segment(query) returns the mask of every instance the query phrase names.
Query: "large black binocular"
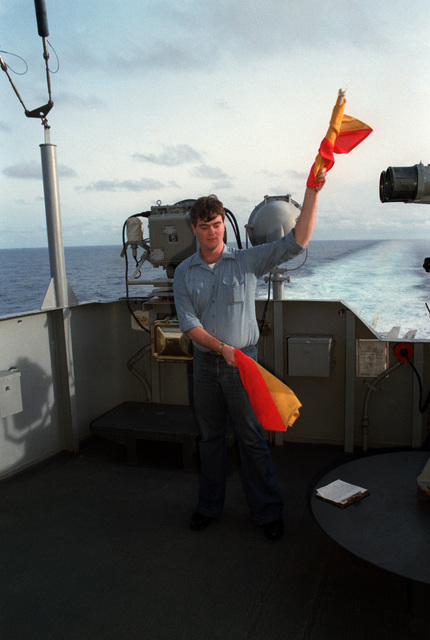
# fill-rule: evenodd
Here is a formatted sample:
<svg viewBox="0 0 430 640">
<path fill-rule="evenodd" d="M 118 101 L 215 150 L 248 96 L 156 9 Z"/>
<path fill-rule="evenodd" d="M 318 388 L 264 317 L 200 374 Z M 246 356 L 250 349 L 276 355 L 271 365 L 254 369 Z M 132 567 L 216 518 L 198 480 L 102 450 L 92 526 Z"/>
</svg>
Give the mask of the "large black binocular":
<svg viewBox="0 0 430 640">
<path fill-rule="evenodd" d="M 381 173 L 379 188 L 380 199 L 382 203 L 389 202 L 407 202 L 426 203 L 430 204 L 430 165 L 425 166 L 421 163 L 408 167 L 389 167 Z"/>
</svg>

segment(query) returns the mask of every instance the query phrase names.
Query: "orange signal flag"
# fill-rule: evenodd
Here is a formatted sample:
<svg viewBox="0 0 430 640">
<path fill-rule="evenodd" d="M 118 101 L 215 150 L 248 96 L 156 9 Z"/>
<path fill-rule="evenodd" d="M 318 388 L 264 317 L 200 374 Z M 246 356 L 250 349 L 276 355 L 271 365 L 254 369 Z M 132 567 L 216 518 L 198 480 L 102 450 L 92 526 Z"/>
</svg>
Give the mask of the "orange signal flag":
<svg viewBox="0 0 430 640">
<path fill-rule="evenodd" d="M 325 137 L 321 143 L 318 154 L 312 167 L 307 182 L 308 187 L 317 187 L 316 176 L 320 169 L 325 168 L 328 172 L 334 164 L 334 153 L 339 154 L 347 154 L 366 138 L 373 130 L 373 129 L 366 124 L 344 113 L 346 101 L 344 91 L 340 90 L 332 114 L 329 127 Z"/>
<path fill-rule="evenodd" d="M 235 359 L 242 382 L 248 394 L 252 407 L 257 418 L 264 429 L 274 431 L 284 431 L 295 422 L 299 415 L 299 409 L 302 405 L 291 389 L 256 362 L 238 349 L 235 349 Z"/>
</svg>

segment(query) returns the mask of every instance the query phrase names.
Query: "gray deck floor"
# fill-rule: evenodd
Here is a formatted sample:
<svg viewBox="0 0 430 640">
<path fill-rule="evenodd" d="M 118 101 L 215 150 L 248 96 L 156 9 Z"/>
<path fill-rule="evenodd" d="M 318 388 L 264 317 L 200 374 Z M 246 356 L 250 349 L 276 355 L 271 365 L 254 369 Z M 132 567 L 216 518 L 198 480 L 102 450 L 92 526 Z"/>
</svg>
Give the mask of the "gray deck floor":
<svg viewBox="0 0 430 640">
<path fill-rule="evenodd" d="M 407 581 L 354 558 L 325 535 L 314 520 L 308 502 L 316 481 L 332 467 L 347 461 L 341 449 L 321 446 L 291 445 L 271 449 L 286 504 L 286 532 L 283 540 L 273 543 L 266 540 L 261 529 L 252 524 L 242 495 L 234 450 L 229 452 L 228 492 L 224 516 L 202 532 L 191 532 L 187 523 L 195 505 L 197 473 L 184 471 L 176 463 L 176 450 L 163 446 L 142 456 L 138 467 L 126 466 L 120 447 L 94 438 L 86 443 L 78 456 L 62 455 L 35 469 L 0 484 L 0 639 L 5 640 L 183 640 L 253 640 L 326 639 L 400 640 L 430 638 L 430 622 L 409 615 Z"/>
</svg>

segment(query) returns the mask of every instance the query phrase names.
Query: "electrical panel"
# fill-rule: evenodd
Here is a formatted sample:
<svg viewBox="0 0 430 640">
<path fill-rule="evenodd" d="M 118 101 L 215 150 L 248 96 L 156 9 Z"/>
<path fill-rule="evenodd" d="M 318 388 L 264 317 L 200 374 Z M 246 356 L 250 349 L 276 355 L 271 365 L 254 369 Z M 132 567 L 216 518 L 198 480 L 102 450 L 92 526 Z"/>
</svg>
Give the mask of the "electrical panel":
<svg viewBox="0 0 430 640">
<path fill-rule="evenodd" d="M 292 376 L 329 377 L 333 368 L 333 349 L 334 341 L 332 336 L 322 335 L 306 335 L 296 334 L 287 338 L 288 350 L 288 375 Z"/>
<path fill-rule="evenodd" d="M 179 206 L 158 206 L 152 208 L 148 221 L 150 240 L 150 261 L 152 265 L 156 267 L 161 266 L 165 268 L 175 266 L 191 255 L 196 251 L 196 239 L 192 230 L 190 219 L 187 207 Z"/>
<path fill-rule="evenodd" d="M 16 370 L 10 370 L 8 371 L 0 371 L 0 418 L 4 418 L 20 412 L 23 410 L 21 389 L 20 372 Z"/>
</svg>

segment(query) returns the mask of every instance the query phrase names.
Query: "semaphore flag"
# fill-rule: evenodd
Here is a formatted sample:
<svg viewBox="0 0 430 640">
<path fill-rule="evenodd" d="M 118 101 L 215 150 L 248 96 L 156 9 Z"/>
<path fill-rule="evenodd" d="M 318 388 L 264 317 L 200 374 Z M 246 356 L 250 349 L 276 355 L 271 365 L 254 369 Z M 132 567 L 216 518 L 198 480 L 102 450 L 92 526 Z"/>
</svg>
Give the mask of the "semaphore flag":
<svg viewBox="0 0 430 640">
<path fill-rule="evenodd" d="M 339 154 L 344 154 L 348 153 L 360 143 L 372 132 L 372 128 L 366 124 L 350 116 L 344 114 L 345 104 L 345 91 L 339 90 L 338 98 L 334 107 L 328 130 L 325 137 L 321 143 L 318 154 L 312 167 L 307 182 L 307 187 L 316 187 L 317 185 L 315 177 L 320 169 L 325 168 L 328 172 L 334 164 L 334 153 Z"/>
<path fill-rule="evenodd" d="M 253 409 L 257 418 L 265 430 L 284 431 L 295 422 L 299 415 L 301 404 L 291 389 L 256 362 L 238 349 L 235 349 L 235 359 L 242 382 L 248 394 Z"/>
</svg>

